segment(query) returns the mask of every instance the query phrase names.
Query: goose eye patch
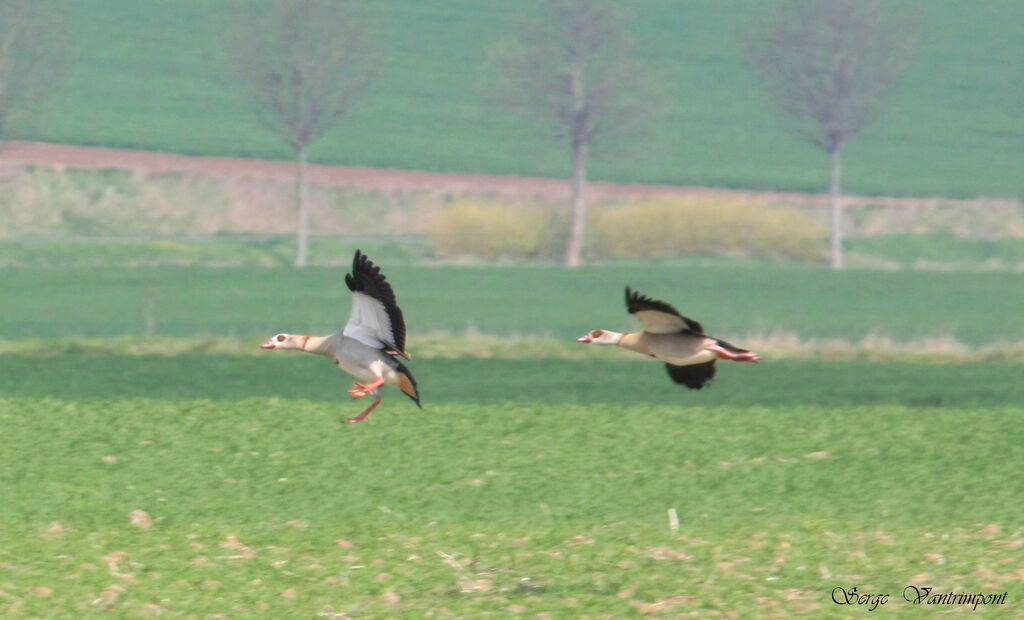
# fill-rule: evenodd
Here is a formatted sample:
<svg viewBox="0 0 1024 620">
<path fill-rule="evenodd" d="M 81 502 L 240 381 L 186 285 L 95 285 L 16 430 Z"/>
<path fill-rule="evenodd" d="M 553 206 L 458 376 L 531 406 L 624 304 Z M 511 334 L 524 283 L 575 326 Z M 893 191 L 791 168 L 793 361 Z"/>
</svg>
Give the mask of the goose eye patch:
<svg viewBox="0 0 1024 620">
<path fill-rule="evenodd" d="M 283 335 L 278 335 L 276 338 L 277 342 L 281 342 L 285 341 L 286 337 Z"/>
</svg>

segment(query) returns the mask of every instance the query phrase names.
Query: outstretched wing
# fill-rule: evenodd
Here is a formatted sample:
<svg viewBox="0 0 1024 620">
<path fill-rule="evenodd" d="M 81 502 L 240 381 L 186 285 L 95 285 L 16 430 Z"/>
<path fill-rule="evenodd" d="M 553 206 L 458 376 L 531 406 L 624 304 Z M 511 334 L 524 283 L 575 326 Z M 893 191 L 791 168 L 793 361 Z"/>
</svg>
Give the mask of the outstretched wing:
<svg viewBox="0 0 1024 620">
<path fill-rule="evenodd" d="M 345 281 L 352 294 L 352 309 L 347 323 L 343 331 L 344 335 L 355 339 L 369 346 L 388 350 L 397 354 L 404 355 L 406 331 L 403 315 L 397 304 L 393 289 L 380 272 L 379 268 L 357 249 L 353 260 L 352 273 L 346 274 Z"/>
<path fill-rule="evenodd" d="M 698 334 L 703 334 L 703 329 L 700 323 L 682 315 L 672 306 L 664 302 L 655 300 L 633 291 L 627 285 L 626 290 L 626 303 L 628 311 L 639 319 L 646 332 L 657 334 L 667 334 L 683 332 Z"/>
</svg>

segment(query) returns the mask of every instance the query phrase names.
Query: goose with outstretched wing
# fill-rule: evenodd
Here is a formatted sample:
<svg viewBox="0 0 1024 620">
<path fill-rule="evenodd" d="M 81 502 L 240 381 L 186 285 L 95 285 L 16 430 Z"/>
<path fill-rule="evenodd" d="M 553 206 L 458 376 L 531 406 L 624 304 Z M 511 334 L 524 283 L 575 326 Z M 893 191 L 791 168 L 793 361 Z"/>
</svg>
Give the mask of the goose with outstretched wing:
<svg viewBox="0 0 1024 620">
<path fill-rule="evenodd" d="M 760 358 L 756 353 L 706 335 L 700 323 L 682 315 L 672 306 L 664 302 L 652 299 L 626 287 L 626 304 L 628 312 L 639 320 L 643 328 L 641 332 L 623 333 L 598 329 L 589 332 L 576 341 L 583 343 L 616 345 L 665 362 L 669 375 L 673 381 L 692 389 L 701 389 L 716 375 L 715 362 L 719 359 L 741 362 L 758 362 Z"/>
<path fill-rule="evenodd" d="M 356 249 L 351 273 L 346 274 L 345 281 L 352 294 L 352 305 L 349 318 L 343 330 L 328 336 L 277 334 L 262 345 L 263 349 L 291 349 L 321 355 L 330 359 L 338 366 L 358 379 L 347 392 L 354 398 L 361 398 L 371 393 L 375 400 L 359 415 L 345 420 L 346 424 L 364 421 L 382 400 L 378 390 L 385 385 L 395 385 L 420 407 L 419 393 L 415 379 L 407 367 L 398 360 L 398 356 L 411 359 L 405 349 L 406 329 L 402 312 L 397 303 L 393 289 L 377 266 Z"/>
</svg>

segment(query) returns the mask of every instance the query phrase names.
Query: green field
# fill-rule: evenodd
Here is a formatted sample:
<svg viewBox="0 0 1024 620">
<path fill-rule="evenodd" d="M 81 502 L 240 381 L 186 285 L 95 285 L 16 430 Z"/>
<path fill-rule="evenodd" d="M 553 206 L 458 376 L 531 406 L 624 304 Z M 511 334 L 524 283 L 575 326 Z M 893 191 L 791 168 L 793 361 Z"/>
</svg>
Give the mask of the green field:
<svg viewBox="0 0 1024 620">
<path fill-rule="evenodd" d="M 693 611 L 704 617 L 830 617 L 865 612 L 834 606 L 828 593 L 838 585 L 895 594 L 889 608 L 909 609 L 898 595 L 907 584 L 932 585 L 938 590 L 1009 592 L 1010 606 L 986 611 L 1001 617 L 1020 610 L 1019 554 L 1022 440 L 1019 408 L 787 407 L 696 407 L 646 404 L 641 395 L 631 404 L 544 404 L 548 389 L 533 390 L 534 402 L 501 404 L 434 401 L 422 412 L 392 403 L 357 428 L 340 425 L 340 405 L 293 399 L 194 400 L 13 398 L 0 400 L 0 417 L 9 447 L 0 457 L 0 479 L 6 500 L 0 510 L 0 559 L 4 588 L 0 609 L 8 616 L 188 615 L 308 617 L 327 612 L 367 617 L 466 616 L 546 613 L 554 617 L 633 616 L 667 607 L 670 617 Z M 680 530 L 669 530 L 667 509 L 680 514 Z"/>
<path fill-rule="evenodd" d="M 190 218 L 227 217 L 229 188 L 126 173 L 40 174 L 28 171 L 1 200 L 19 237 L 0 246 L 0 618 L 630 618 L 932 617 L 978 613 L 991 618 L 1024 618 L 1024 320 L 1023 251 L 1016 207 L 1007 200 L 975 219 L 988 202 L 861 205 L 847 249 L 850 268 L 838 273 L 810 262 L 707 256 L 595 262 L 575 271 L 536 263 L 441 262 L 416 225 L 391 231 L 392 215 L 416 219 L 420 197 L 385 188 L 324 196 L 336 229 L 315 231 L 311 268 L 291 269 L 292 239 L 278 235 L 157 238 L 189 229 Z M 16 136 L 31 140 L 276 159 L 291 155 L 257 125 L 228 81 L 222 51 L 228 3 L 203 0 L 53 0 L 70 35 L 67 73 Z M 484 64 L 489 50 L 532 1 L 365 1 L 380 62 L 376 79 L 348 122 L 313 147 L 314 161 L 436 171 L 565 176 L 568 150 L 487 101 L 494 77 Z M 1024 100 L 1024 3 L 1014 1 L 896 0 L 884 5 L 920 11 L 926 28 L 917 60 L 879 119 L 846 149 L 844 189 L 850 193 L 949 197 L 1024 196 L 1019 104 Z M 666 105 L 654 134 L 613 151 L 596 145 L 590 173 L 597 180 L 819 192 L 825 186 L 825 156 L 785 133 L 739 53 L 745 31 L 764 5 L 756 0 L 637 0 L 632 30 Z M 343 326 L 351 304 L 342 276 L 357 246 L 383 268 L 405 312 L 422 410 L 390 386 L 368 422 L 342 425 L 368 403 L 347 397 L 351 378 L 315 356 L 258 350 L 259 342 L 278 332 L 324 334 Z M 625 285 L 673 304 L 718 336 L 761 353 L 761 364 L 723 364 L 710 387 L 694 392 L 671 383 L 662 364 L 614 348 L 586 347 L 573 340 L 589 329 L 632 330 L 622 299 Z M 1006 604 L 989 607 L 914 605 L 902 597 L 907 586 L 1007 596 Z M 836 587 L 891 596 L 885 606 L 839 606 L 831 598 Z M 265 203 L 291 190 L 262 185 Z M 38 240 L 56 231 L 79 241 Z"/>
<path fill-rule="evenodd" d="M 226 21 L 225 4 L 196 0 L 109 0 L 103 3 L 56 0 L 70 35 L 69 64 L 65 77 L 18 136 L 48 141 L 266 158 L 288 159 L 290 153 L 256 125 L 236 93 L 227 88 L 220 43 Z M 531 5 L 525 0 L 491 3 L 456 0 L 427 4 L 413 0 L 367 1 L 380 63 L 377 78 L 350 120 L 312 148 L 315 161 L 445 171 L 562 176 L 569 172 L 566 146 L 543 139 L 523 121 L 486 103 L 494 78 L 483 61 L 516 16 Z M 1024 22 L 1024 5 L 1013 0 L 966 3 L 955 0 L 904 0 L 894 5 L 920 11 L 925 29 L 916 63 L 878 121 L 847 148 L 845 189 L 857 193 L 933 196 L 1024 195 L 1019 117 L 1024 81 L 1018 61 L 1024 50 L 1019 24 Z M 826 166 L 824 155 L 786 134 L 738 52 L 746 28 L 761 8 L 755 0 L 644 1 L 633 3 L 634 37 L 661 91 L 665 112 L 653 134 L 617 152 L 595 148 L 592 175 L 596 179 L 751 188 L 821 191 L 825 184 Z"/>
<path fill-rule="evenodd" d="M 916 235 L 905 234 L 874 237 L 863 237 L 848 239 L 847 246 L 853 263 L 882 265 L 896 268 L 933 267 L 948 270 L 1003 269 L 1009 268 L 1019 272 L 1024 270 L 1024 239 L 1014 238 L 992 239 L 972 239 L 943 234 L 924 234 Z"/>
<path fill-rule="evenodd" d="M 1007 595 L 1007 604 L 977 611 L 999 618 L 1020 616 L 1024 441 L 1024 362 L 958 362 L 926 352 L 913 363 L 790 358 L 763 349 L 761 364 L 721 364 L 717 379 L 704 391 L 688 391 L 670 382 L 661 364 L 622 351 L 582 347 L 571 340 L 591 327 L 631 328 L 620 299 L 625 283 L 673 302 L 727 339 L 779 328 L 804 339 L 849 340 L 884 335 L 900 343 L 942 334 L 970 348 L 1022 340 L 1020 274 L 849 270 L 838 274 L 810 265 L 702 258 L 597 265 L 574 271 L 538 266 L 432 266 L 399 249 L 372 245 L 405 310 L 423 409 L 388 387 L 381 407 L 362 425 L 340 424 L 365 406 L 344 394 L 352 379 L 319 357 L 256 350 L 267 333 L 333 330 L 349 312 L 339 268 L 113 266 L 4 268 L 0 315 L 0 386 L 0 617 L 533 617 L 853 617 L 872 612 L 831 602 L 836 586 L 892 596 L 876 613 L 933 617 L 939 610 L 902 599 L 906 586 Z M 214 246 L 201 261 L 239 255 L 238 248 Z M 669 509 L 678 513 L 679 530 L 670 529 Z M 107 259 L 140 260 L 128 250 Z M 445 333 L 459 341 L 445 350 Z"/>
<path fill-rule="evenodd" d="M 630 329 L 635 323 L 624 311 L 623 290 L 626 285 L 675 304 L 682 312 L 701 321 L 713 335 L 732 340 L 751 334 L 792 333 L 801 338 L 835 338 L 858 341 L 873 334 L 902 341 L 945 336 L 975 346 L 1024 341 L 1024 324 L 1019 321 L 1024 295 L 1017 272 L 933 272 L 849 270 L 836 274 L 823 267 L 796 263 L 760 263 L 749 260 L 696 259 L 655 262 L 625 262 L 566 270 L 550 266 L 445 267 L 390 261 L 373 254 L 392 282 L 405 309 L 412 339 L 433 331 L 462 332 L 468 329 L 495 334 L 574 338 L 593 328 Z M 327 333 L 338 328 L 348 316 L 348 300 L 341 267 L 215 269 L 84 267 L 6 269 L 3 276 L 8 293 L 0 299 L 0 339 L 98 337 L 146 333 L 188 337 L 200 335 L 264 338 L 276 332 Z"/>
<path fill-rule="evenodd" d="M 99 269 L 111 267 L 290 267 L 294 260 L 294 236 L 272 235 L 262 236 L 225 235 L 213 237 L 148 239 L 127 237 L 120 239 L 78 237 L 58 242 L 29 237 L 0 240 L 0 268 L 49 267 L 85 267 Z M 947 233 L 925 233 L 849 237 L 845 241 L 850 267 L 854 269 L 916 269 L 946 271 L 1024 271 L 1024 239 L 1016 237 L 995 238 L 958 236 Z M 386 255 L 390 263 L 417 263 L 431 259 L 427 239 L 422 236 L 384 236 L 366 235 L 362 237 L 325 236 L 313 238 L 310 247 L 310 264 L 316 266 L 345 267 L 351 247 L 358 245 L 373 255 Z M 675 257 L 676 262 L 698 263 L 701 259 L 696 255 Z"/>
<path fill-rule="evenodd" d="M 409 365 L 420 383 L 424 403 L 509 403 L 559 406 L 584 405 L 707 407 L 814 407 L 897 406 L 966 408 L 1015 406 L 1024 401 L 1024 387 L 1018 379 L 1024 371 L 1022 363 L 923 364 L 776 360 L 756 366 L 724 364 L 711 389 L 693 393 L 671 385 L 662 364 L 627 358 L 625 352 L 611 360 L 499 359 L 414 359 Z M 50 396 L 68 401 L 143 398 L 169 400 L 194 399 L 233 401 L 249 398 L 300 400 L 331 404 L 339 418 L 347 412 L 358 413 L 359 404 L 351 403 L 345 392 L 352 381 L 326 361 L 299 354 L 266 354 L 257 356 L 202 355 L 138 356 L 67 354 L 57 358 L 16 355 L 0 356 L 0 394 L 27 398 Z M 388 405 L 410 415 L 416 408 L 396 391 Z"/>
</svg>

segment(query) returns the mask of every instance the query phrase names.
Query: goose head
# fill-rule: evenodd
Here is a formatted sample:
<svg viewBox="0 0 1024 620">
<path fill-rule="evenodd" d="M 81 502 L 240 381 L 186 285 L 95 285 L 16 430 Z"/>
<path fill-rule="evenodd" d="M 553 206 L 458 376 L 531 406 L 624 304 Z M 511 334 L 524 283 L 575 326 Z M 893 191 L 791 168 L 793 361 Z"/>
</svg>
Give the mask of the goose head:
<svg viewBox="0 0 1024 620">
<path fill-rule="evenodd" d="M 274 336 L 261 345 L 260 349 L 302 349 L 299 339 L 302 337 L 294 335 L 281 333 Z"/>
<path fill-rule="evenodd" d="M 608 330 L 594 329 L 583 336 L 577 339 L 577 342 L 584 343 L 608 345 L 614 345 L 619 343 L 623 335 L 622 333 L 615 332 Z"/>
</svg>

